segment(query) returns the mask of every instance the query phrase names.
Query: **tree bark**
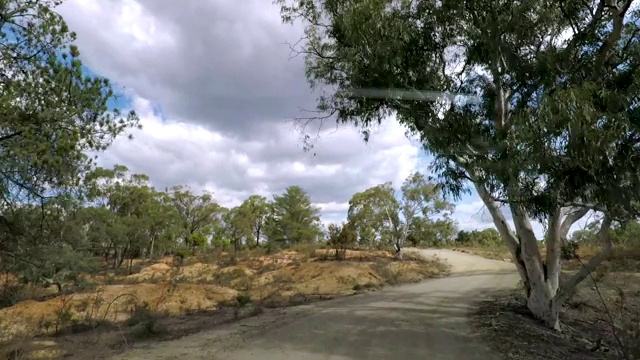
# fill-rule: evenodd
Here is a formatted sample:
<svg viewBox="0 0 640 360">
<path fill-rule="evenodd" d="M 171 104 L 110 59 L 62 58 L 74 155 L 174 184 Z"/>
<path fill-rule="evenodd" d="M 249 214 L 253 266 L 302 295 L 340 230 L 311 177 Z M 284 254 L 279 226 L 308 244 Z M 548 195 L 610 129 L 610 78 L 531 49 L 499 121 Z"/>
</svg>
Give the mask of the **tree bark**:
<svg viewBox="0 0 640 360">
<path fill-rule="evenodd" d="M 395 245 L 395 255 L 396 259 L 401 260 L 402 260 L 403 250 L 398 240 Z"/>
<path fill-rule="evenodd" d="M 524 208 L 517 206 L 510 206 L 515 228 L 515 233 L 510 227 L 495 200 L 482 183 L 474 183 L 480 197 L 487 207 L 492 217 L 494 224 L 507 244 L 526 291 L 526 304 L 531 313 L 548 327 L 560 331 L 559 315 L 561 308 L 574 292 L 577 285 L 587 277 L 612 251 L 612 246 L 609 238 L 610 218 L 606 215 L 599 234 L 603 245 L 603 249 L 600 254 L 590 260 L 588 264 L 570 280 L 564 284 L 560 285 L 561 261 L 560 256 L 562 240 L 574 224 L 589 212 L 589 208 L 581 208 L 569 213 L 563 218 L 564 212 L 562 208 L 558 208 L 548 219 L 548 228 L 545 235 L 546 255 L 543 261 L 535 234 L 528 214 Z"/>
<path fill-rule="evenodd" d="M 256 229 L 256 247 L 259 247 L 260 245 L 260 241 L 261 229 L 262 228 L 258 227 Z"/>
<path fill-rule="evenodd" d="M 483 184 L 481 184 L 474 182 L 474 185 L 480 197 L 487 207 L 492 217 L 494 224 L 504 240 L 511 254 L 521 279 L 523 282 L 528 295 L 530 288 L 526 273 L 526 268 L 520 257 L 521 250 L 517 234 L 512 230 L 503 214 L 493 198 Z"/>
<path fill-rule="evenodd" d="M 611 218 L 606 214 L 599 229 L 598 235 L 603 247 L 597 255 L 593 257 L 573 276 L 561 287 L 556 296 L 558 301 L 562 304 L 571 298 L 578 284 L 588 277 L 613 251 L 613 245 L 610 236 L 610 230 L 612 222 Z"/>
<path fill-rule="evenodd" d="M 559 312 L 560 308 L 554 298 L 555 294 L 551 291 L 553 287 L 547 273 L 547 264 L 544 264 L 539 250 L 538 243 L 529 218 L 525 210 L 519 206 L 511 206 L 511 210 L 515 227 L 519 238 L 522 251 L 520 252 L 521 260 L 524 264 L 527 278 L 530 288 L 527 295 L 527 307 L 535 317 L 542 321 L 549 327 L 556 330 L 560 331 Z M 559 271 L 559 262 L 554 265 Z"/>
<path fill-rule="evenodd" d="M 151 238 L 150 247 L 148 253 L 148 258 L 153 258 L 154 247 L 155 243 L 155 236 L 152 236 Z"/>
</svg>

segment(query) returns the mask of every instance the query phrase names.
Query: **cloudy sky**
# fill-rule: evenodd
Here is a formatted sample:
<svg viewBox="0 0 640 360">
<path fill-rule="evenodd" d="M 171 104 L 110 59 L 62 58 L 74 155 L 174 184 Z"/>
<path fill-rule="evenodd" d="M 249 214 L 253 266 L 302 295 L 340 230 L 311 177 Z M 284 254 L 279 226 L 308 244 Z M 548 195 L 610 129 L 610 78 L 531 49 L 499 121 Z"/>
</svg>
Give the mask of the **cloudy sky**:
<svg viewBox="0 0 640 360">
<path fill-rule="evenodd" d="M 118 140 L 101 159 L 103 165 L 124 164 L 132 171 L 148 174 L 157 188 L 185 183 L 193 188 L 211 190 L 223 205 L 234 206 L 253 193 L 270 196 L 290 185 L 302 186 L 322 209 L 324 221 L 339 221 L 345 218 L 348 201 L 352 194 L 386 181 L 398 184 L 413 170 L 425 171 L 428 161 L 416 142 L 405 138 L 404 130 L 391 120 L 376 131 L 368 144 L 364 144 L 356 129 L 326 124 L 313 152 L 304 152 L 300 135 L 290 119 L 304 115 L 301 109 L 313 109 L 315 96 L 309 89 L 304 76 L 304 65 L 301 58 L 292 58 L 287 42 L 294 42 L 300 38 L 301 28 L 281 24 L 277 7 L 264 0 L 202 0 L 176 1 L 142 0 L 67 0 L 59 10 L 73 30 L 77 32 L 82 60 L 91 71 L 109 78 L 124 88 L 124 97 L 118 102 L 137 110 L 144 130 L 134 132 L 134 141 Z M 473 195 L 458 203 L 454 217 L 460 229 L 477 229 L 493 226 L 478 197 Z"/>
</svg>

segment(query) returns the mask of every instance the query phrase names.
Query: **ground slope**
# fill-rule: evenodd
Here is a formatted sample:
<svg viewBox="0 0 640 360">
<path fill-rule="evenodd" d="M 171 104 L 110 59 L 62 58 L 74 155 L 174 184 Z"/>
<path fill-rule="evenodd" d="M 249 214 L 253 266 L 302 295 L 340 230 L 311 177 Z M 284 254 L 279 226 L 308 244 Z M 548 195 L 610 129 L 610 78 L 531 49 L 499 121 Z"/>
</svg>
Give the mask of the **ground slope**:
<svg viewBox="0 0 640 360">
<path fill-rule="evenodd" d="M 427 256 L 435 255 L 448 261 L 452 267 L 451 276 L 325 302 L 269 313 L 237 323 L 172 341 L 142 345 L 131 351 L 112 358 L 132 360 L 145 359 L 195 359 L 242 360 L 256 359 L 267 360 L 287 360 L 410 359 L 456 360 L 475 359 L 489 360 L 500 358 L 479 342 L 466 320 L 470 305 L 495 291 L 516 286 L 517 276 L 512 264 L 447 250 L 416 250 Z"/>
</svg>

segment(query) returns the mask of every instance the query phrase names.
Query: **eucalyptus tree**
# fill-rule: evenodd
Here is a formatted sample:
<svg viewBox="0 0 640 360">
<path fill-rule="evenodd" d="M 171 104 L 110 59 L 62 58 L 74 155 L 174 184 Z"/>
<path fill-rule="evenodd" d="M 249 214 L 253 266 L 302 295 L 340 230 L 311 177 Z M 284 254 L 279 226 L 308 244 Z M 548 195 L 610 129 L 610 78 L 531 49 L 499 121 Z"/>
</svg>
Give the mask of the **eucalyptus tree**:
<svg viewBox="0 0 640 360">
<path fill-rule="evenodd" d="M 319 93 L 318 119 L 334 116 L 338 122 L 359 125 L 367 140 L 370 128 L 392 115 L 434 155 L 433 167 L 447 192 L 457 196 L 474 188 L 487 207 L 503 240 L 507 243 L 525 287 L 528 309 L 550 327 L 560 329 L 559 312 L 576 287 L 611 251 L 610 224 L 637 215 L 636 203 L 640 190 L 640 131 L 639 86 L 640 45 L 639 13 L 632 0 L 611 1 L 551 0 L 512 1 L 502 0 L 278 0 L 284 22 L 302 21 L 305 35 L 296 50 L 305 57 L 308 81 Z M 603 245 L 602 251 L 567 281 L 560 284 L 560 244 L 573 224 L 590 211 L 597 211 L 602 218 L 599 235 Z M 542 257 L 532 225 L 534 218 L 546 223 L 546 255 Z M 456 94 L 471 94 L 478 102 L 462 95 L 424 102 L 427 90 Z M 515 226 L 510 226 L 502 209 L 505 203 Z"/>
<path fill-rule="evenodd" d="M 259 246 L 261 240 L 264 235 L 263 233 L 266 222 L 269 215 L 270 205 L 266 197 L 258 195 L 252 195 L 244 201 L 240 206 L 246 212 L 252 233 L 252 237 L 255 242 L 255 246 Z"/>
<path fill-rule="evenodd" d="M 391 182 L 385 182 L 385 183 L 377 185 L 355 194 L 350 198 L 347 217 L 348 223 L 351 225 L 358 236 L 358 242 L 360 246 L 367 247 L 386 245 L 391 245 L 394 241 L 395 235 L 400 235 L 398 231 L 400 224 L 400 204 L 395 195 L 395 190 Z M 397 237 L 395 241 L 401 241 Z"/>
<path fill-rule="evenodd" d="M 173 186 L 169 191 L 170 201 L 177 213 L 179 219 L 180 235 L 185 246 L 192 249 L 206 245 L 214 236 L 213 231 L 216 224 L 222 222 L 223 208 L 215 200 L 212 193 L 204 191 L 200 194 L 196 194 L 189 188 L 185 186 Z"/>
</svg>

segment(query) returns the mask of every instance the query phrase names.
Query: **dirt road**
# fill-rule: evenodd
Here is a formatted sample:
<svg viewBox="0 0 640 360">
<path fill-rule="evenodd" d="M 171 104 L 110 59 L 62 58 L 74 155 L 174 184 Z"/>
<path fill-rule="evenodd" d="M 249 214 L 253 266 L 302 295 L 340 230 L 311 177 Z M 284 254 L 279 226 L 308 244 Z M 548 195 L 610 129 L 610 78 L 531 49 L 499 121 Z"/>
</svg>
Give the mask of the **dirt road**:
<svg viewBox="0 0 640 360">
<path fill-rule="evenodd" d="M 375 292 L 269 313 L 230 325 L 171 341 L 146 345 L 111 359 L 140 360 L 144 359 L 287 360 L 366 360 L 389 359 L 395 360 L 428 359 L 433 360 L 498 359 L 498 356 L 479 343 L 466 322 L 466 313 L 472 303 L 496 290 L 515 286 L 517 279 L 514 266 L 509 263 L 485 259 L 467 254 L 444 250 L 416 250 L 427 256 L 435 255 L 448 261 L 452 267 L 452 276 L 427 281 L 417 284 L 390 288 Z"/>
</svg>

